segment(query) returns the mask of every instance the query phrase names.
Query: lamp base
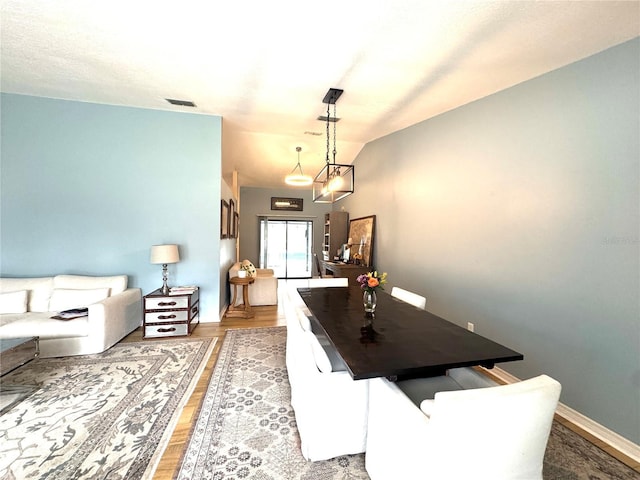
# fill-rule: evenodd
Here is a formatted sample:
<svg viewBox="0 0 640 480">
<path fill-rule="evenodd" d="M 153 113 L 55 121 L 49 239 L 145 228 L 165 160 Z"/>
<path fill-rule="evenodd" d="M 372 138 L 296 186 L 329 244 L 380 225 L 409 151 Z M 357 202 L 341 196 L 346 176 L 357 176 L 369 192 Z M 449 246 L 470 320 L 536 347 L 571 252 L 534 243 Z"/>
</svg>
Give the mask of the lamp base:
<svg viewBox="0 0 640 480">
<path fill-rule="evenodd" d="M 169 293 L 169 289 L 167 281 L 168 277 L 167 270 L 167 264 L 163 264 L 163 285 L 161 289 L 161 293 L 164 295 L 168 295 Z"/>
</svg>

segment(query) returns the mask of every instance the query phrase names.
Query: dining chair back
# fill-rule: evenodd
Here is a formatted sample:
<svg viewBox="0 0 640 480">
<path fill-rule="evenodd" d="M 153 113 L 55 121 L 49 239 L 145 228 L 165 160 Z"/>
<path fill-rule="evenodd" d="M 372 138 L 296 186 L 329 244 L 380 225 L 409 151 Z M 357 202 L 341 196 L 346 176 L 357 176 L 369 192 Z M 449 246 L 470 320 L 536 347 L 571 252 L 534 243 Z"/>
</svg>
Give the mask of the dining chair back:
<svg viewBox="0 0 640 480">
<path fill-rule="evenodd" d="M 426 406 L 419 407 L 395 384 L 383 378 L 371 379 L 370 386 L 368 431 L 365 467 L 372 480 L 389 480 L 399 478 L 414 478 L 460 480 L 542 480 L 543 459 L 561 389 L 560 383 L 544 374 L 531 379 L 508 385 L 474 389 L 437 392 L 433 401 L 428 401 Z M 487 454 L 487 450 L 500 453 L 498 457 Z"/>
<path fill-rule="evenodd" d="M 391 294 L 392 296 L 421 309 L 426 309 L 426 298 L 417 294 L 401 288 L 396 286 L 392 288 Z"/>
<path fill-rule="evenodd" d="M 327 278 L 310 278 L 308 282 L 308 288 L 336 287 L 348 287 L 348 278 L 344 277 L 329 277 Z"/>
<path fill-rule="evenodd" d="M 316 269 L 318 273 L 317 277 L 320 278 L 330 278 L 334 276 L 331 274 L 327 274 L 325 271 L 324 273 L 319 260 L 319 259 L 316 253 L 314 253 L 313 256 Z"/>
</svg>

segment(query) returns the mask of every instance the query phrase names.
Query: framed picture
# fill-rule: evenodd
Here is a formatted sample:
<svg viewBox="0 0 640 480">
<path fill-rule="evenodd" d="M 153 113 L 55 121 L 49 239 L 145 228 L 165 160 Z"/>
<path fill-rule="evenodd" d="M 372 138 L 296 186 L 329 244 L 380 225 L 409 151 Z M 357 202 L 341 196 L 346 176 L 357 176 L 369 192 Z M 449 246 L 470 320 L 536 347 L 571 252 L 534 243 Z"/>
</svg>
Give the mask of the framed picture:
<svg viewBox="0 0 640 480">
<path fill-rule="evenodd" d="M 221 200 L 221 209 L 220 232 L 220 238 L 222 239 L 229 238 L 229 224 L 230 220 L 229 211 L 229 203 L 225 200 Z"/>
<path fill-rule="evenodd" d="M 233 238 L 238 238 L 239 226 L 239 213 L 235 211 L 234 210 L 232 224 L 233 225 L 232 230 Z"/>
<path fill-rule="evenodd" d="M 228 238 L 237 238 L 237 231 L 235 227 L 234 217 L 236 213 L 235 202 L 233 198 L 229 198 L 229 217 Z"/>
<path fill-rule="evenodd" d="M 375 230 L 375 215 L 363 217 L 350 220 L 349 225 L 349 231 L 348 238 L 351 239 L 351 256 L 358 259 L 360 263 L 366 266 L 372 266 L 373 258 L 373 250 Z"/>
<path fill-rule="evenodd" d="M 271 210 L 290 211 L 303 211 L 303 199 L 301 198 L 275 197 L 271 197 Z"/>
</svg>

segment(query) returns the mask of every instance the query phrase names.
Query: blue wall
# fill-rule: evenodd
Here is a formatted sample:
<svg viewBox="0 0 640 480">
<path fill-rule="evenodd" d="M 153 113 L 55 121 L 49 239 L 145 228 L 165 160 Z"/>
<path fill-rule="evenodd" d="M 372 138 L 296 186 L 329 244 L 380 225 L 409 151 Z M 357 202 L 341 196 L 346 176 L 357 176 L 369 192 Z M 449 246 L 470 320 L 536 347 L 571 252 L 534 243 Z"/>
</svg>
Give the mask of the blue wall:
<svg viewBox="0 0 640 480">
<path fill-rule="evenodd" d="M 149 264 L 149 249 L 152 244 L 175 243 L 180 246 L 181 262 L 169 267 L 169 284 L 195 284 L 201 286 L 201 309 L 203 320 L 219 320 L 219 214 L 221 175 L 221 117 L 104 105 L 9 94 L 2 94 L 1 100 L 0 271 L 3 276 L 43 276 L 64 273 L 97 275 L 128 274 L 130 286 L 141 287 L 145 295 L 161 285 L 161 266 Z"/>
<path fill-rule="evenodd" d="M 427 296 L 427 309 L 464 327 L 473 321 L 476 332 L 524 353 L 524 361 L 499 365 L 522 379 L 546 373 L 563 383 L 561 402 L 635 442 L 640 443 L 640 50 L 637 39 L 367 144 L 354 162 L 358 173 L 355 194 L 338 203 L 354 217 L 376 214 L 375 266 L 389 274 L 389 282 Z"/>
</svg>

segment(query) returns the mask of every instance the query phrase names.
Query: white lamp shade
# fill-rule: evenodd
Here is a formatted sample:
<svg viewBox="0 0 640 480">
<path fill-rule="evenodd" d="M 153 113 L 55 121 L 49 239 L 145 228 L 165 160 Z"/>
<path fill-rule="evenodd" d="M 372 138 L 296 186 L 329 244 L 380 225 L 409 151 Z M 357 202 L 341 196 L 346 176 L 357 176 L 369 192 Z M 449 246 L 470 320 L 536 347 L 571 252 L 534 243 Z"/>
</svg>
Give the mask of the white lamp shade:
<svg viewBox="0 0 640 480">
<path fill-rule="evenodd" d="M 163 264 L 176 263 L 180 260 L 179 256 L 178 245 L 171 244 L 169 245 L 153 245 L 151 248 L 150 259 L 150 263 L 155 264 Z"/>
</svg>

